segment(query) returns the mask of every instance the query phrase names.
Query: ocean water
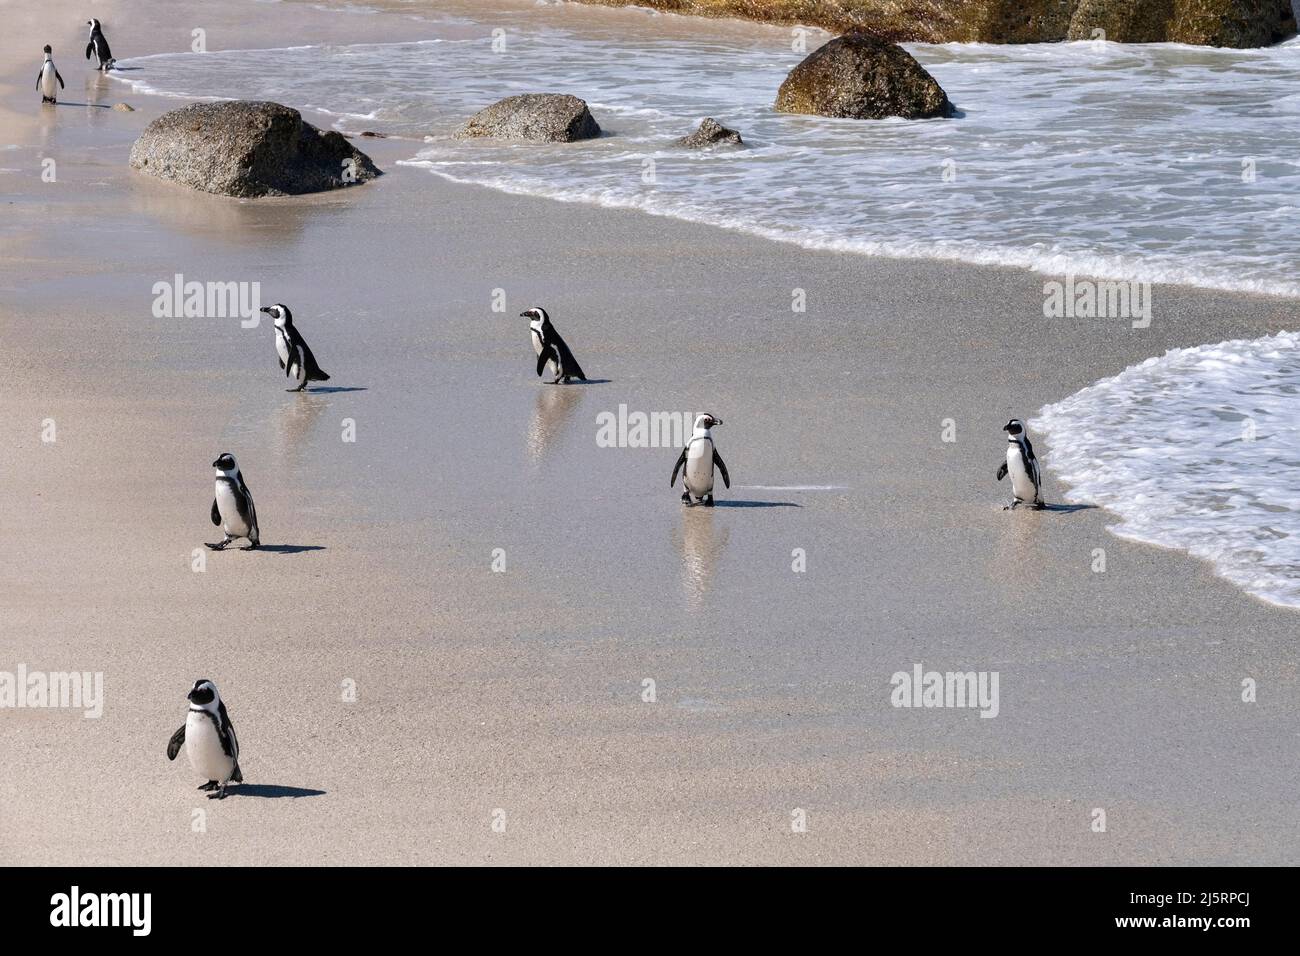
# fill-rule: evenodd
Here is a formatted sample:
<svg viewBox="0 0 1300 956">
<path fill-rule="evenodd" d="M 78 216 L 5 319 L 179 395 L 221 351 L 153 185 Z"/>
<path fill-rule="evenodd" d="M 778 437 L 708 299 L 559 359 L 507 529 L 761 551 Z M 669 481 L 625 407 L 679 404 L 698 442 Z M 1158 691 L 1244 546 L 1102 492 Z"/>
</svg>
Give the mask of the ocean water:
<svg viewBox="0 0 1300 956">
<path fill-rule="evenodd" d="M 169 95 L 272 99 L 302 108 L 313 121 L 351 132 L 373 130 L 411 138 L 409 164 L 443 178 L 564 201 L 600 204 L 702 222 L 813 248 L 1026 267 L 1056 278 L 1070 273 L 1299 297 L 1300 207 L 1300 41 L 1255 51 L 1081 43 L 1013 47 L 952 44 L 909 48 L 946 89 L 961 115 L 950 120 L 857 122 L 775 114 L 770 107 L 783 76 L 802 58 L 786 29 L 725 29 L 695 21 L 688 30 L 659 17 L 661 29 L 627 29 L 632 16 L 652 25 L 650 15 L 541 5 L 505 19 L 412 4 L 409 42 L 156 55 L 125 60 L 117 78 L 143 91 Z M 1234 583 L 1272 602 L 1300 605 L 1300 446 L 1300 362 L 1293 335 L 1171 352 L 1044 409 L 1037 421 L 1051 443 L 1048 466 L 1073 487 L 1071 498 L 1103 505 L 1122 516 L 1119 534 L 1203 556 Z M 543 91 L 571 92 L 587 100 L 606 136 L 569 145 L 518 145 L 455 141 L 451 134 L 468 116 L 505 95 Z M 748 148 L 686 152 L 668 145 L 706 115 L 741 130 Z M 346 16 L 381 15 L 353 6 Z M 813 32 L 807 50 L 826 39 Z"/>
<path fill-rule="evenodd" d="M 350 132 L 372 129 L 430 140 L 412 148 L 410 161 L 446 178 L 558 199 L 625 207 L 719 225 L 813 247 L 906 257 L 919 256 L 1028 267 L 1053 275 L 1086 274 L 1300 296 L 1294 263 L 1300 259 L 1300 154 L 1288 132 L 1300 127 L 1300 41 L 1260 51 L 1081 43 L 1013 47 L 952 44 L 909 48 L 943 85 L 963 115 L 952 120 L 863 122 L 777 115 L 770 107 L 782 79 L 800 58 L 788 31 L 627 33 L 608 25 L 576 30 L 572 14 L 533 13 L 519 30 L 422 7 L 423 19 L 409 21 L 420 41 L 247 51 L 169 54 L 124 60 L 122 78 L 149 92 L 272 99 L 320 112 L 316 119 Z M 582 95 L 608 136 L 579 145 L 517 146 L 457 142 L 450 135 L 469 114 L 507 94 L 553 90 Z M 742 131 L 749 149 L 688 153 L 667 145 L 708 114 Z"/>
<path fill-rule="evenodd" d="M 1030 425 L 1046 435 L 1046 459 L 1056 475 L 1070 485 L 1069 500 L 1098 504 L 1121 516 L 1122 522 L 1111 530 L 1123 537 L 1186 551 L 1210 562 L 1222 577 L 1272 603 L 1300 608 L 1300 333 L 1286 332 L 1275 336 L 1174 350 L 1135 366 L 1042 409 Z"/>
</svg>

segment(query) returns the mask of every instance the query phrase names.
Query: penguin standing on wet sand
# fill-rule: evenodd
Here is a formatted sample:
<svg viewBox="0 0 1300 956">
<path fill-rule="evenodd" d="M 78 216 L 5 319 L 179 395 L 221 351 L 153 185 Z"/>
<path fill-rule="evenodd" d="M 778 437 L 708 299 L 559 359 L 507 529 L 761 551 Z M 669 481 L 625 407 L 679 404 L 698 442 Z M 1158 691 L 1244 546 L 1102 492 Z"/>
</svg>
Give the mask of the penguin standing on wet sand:
<svg viewBox="0 0 1300 956">
<path fill-rule="evenodd" d="M 532 308 L 521 313 L 521 317 L 529 318 L 532 340 L 537 358 L 537 375 L 541 376 L 549 361 L 555 376 L 550 384 L 568 383 L 574 380 L 586 381 L 586 377 L 566 343 L 555 329 L 546 311 L 541 308 Z"/>
<path fill-rule="evenodd" d="M 64 88 L 64 82 L 54 65 L 51 46 L 47 45 L 44 48 L 44 61 L 35 85 L 42 95 L 42 103 L 57 104 L 56 80 L 58 88 Z"/>
<path fill-rule="evenodd" d="M 93 53 L 98 61 L 98 70 L 106 71 L 114 67 L 115 61 L 112 55 L 107 41 L 102 31 L 100 21 L 92 18 L 86 22 L 90 28 L 89 41 L 85 50 L 86 59 L 90 59 Z"/>
<path fill-rule="evenodd" d="M 729 490 L 730 484 L 728 471 L 714 444 L 710 429 L 724 422 L 709 414 L 700 414 L 695 421 L 692 436 L 678 458 L 670 480 L 670 487 L 674 486 L 680 469 L 683 473 L 684 492 L 681 499 L 684 504 L 691 505 L 692 495 L 707 507 L 713 507 L 714 467 L 721 473 L 725 485 Z"/>
<path fill-rule="evenodd" d="M 1024 423 L 1018 419 L 1012 419 L 1002 429 L 1008 433 L 1008 446 L 1006 460 L 999 468 L 996 477 L 999 481 L 1009 474 L 1011 478 L 1013 496 L 1012 503 L 1003 510 L 1013 510 L 1024 501 L 1032 501 L 1036 511 L 1046 507 L 1041 497 L 1039 464 L 1025 430 Z"/>
<path fill-rule="evenodd" d="M 258 548 L 261 542 L 254 503 L 234 456 L 228 453 L 224 453 L 212 463 L 216 471 L 214 500 L 210 511 L 213 524 L 223 528 L 226 537 L 219 543 L 207 543 L 207 547 L 215 551 L 222 551 L 236 538 L 244 537 L 250 541 L 249 545 L 241 550 L 250 551 Z"/>
<path fill-rule="evenodd" d="M 197 789 L 203 791 L 218 791 L 209 795 L 209 799 L 224 799 L 229 782 L 242 783 L 243 779 L 239 764 L 239 743 L 224 704 L 214 684 L 208 679 L 198 679 L 187 696 L 190 704 L 186 722 L 170 738 L 166 751 L 169 760 L 174 760 L 183 745 L 192 768 L 208 781 Z"/>
<path fill-rule="evenodd" d="M 320 368 L 311 350 L 294 325 L 292 315 L 288 307 L 281 303 L 268 307 L 264 307 L 259 310 L 271 316 L 275 322 L 276 346 L 279 362 L 286 375 L 295 379 L 297 386 L 289 392 L 303 391 L 309 381 L 328 381 L 331 377 Z"/>
</svg>

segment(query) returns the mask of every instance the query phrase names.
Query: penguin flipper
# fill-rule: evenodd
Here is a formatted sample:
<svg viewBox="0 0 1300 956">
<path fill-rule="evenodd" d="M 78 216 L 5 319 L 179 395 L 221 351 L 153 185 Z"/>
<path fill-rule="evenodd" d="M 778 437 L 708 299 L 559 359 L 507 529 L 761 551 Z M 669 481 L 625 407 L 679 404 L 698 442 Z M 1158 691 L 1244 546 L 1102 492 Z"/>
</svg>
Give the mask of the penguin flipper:
<svg viewBox="0 0 1300 956">
<path fill-rule="evenodd" d="M 542 351 L 538 354 L 537 361 L 536 374 L 540 377 L 544 372 L 547 362 L 554 360 L 558 366 L 560 364 L 553 348 L 549 345 L 544 345 Z"/>
<path fill-rule="evenodd" d="M 211 510 L 210 516 L 213 524 L 217 526 L 221 526 L 221 518 L 220 513 L 216 499 L 214 498 Z"/>
<path fill-rule="evenodd" d="M 1004 461 L 999 468 L 996 475 L 996 480 L 1001 481 L 1008 473 L 1008 464 Z"/>
<path fill-rule="evenodd" d="M 725 487 L 729 489 L 730 485 L 728 472 L 724 462 L 715 447 L 713 451 L 713 462 L 720 472 L 723 478 Z"/>
<path fill-rule="evenodd" d="M 674 486 L 676 481 L 679 470 L 681 470 L 685 464 L 689 446 L 683 448 L 674 466 L 670 482 L 670 488 Z"/>
<path fill-rule="evenodd" d="M 90 59 L 94 50 L 94 42 L 92 39 L 86 46 L 85 57 L 88 61 Z"/>
<path fill-rule="evenodd" d="M 230 782 L 244 783 L 241 771 L 237 763 L 230 779 Z"/>
<path fill-rule="evenodd" d="M 61 89 L 66 87 L 65 86 L 63 79 L 56 69 L 55 72 L 56 78 L 58 82 Z"/>
<path fill-rule="evenodd" d="M 174 760 L 185 742 L 186 728 L 183 724 L 172 736 L 169 741 L 167 747 L 167 756 L 169 760 Z"/>
</svg>

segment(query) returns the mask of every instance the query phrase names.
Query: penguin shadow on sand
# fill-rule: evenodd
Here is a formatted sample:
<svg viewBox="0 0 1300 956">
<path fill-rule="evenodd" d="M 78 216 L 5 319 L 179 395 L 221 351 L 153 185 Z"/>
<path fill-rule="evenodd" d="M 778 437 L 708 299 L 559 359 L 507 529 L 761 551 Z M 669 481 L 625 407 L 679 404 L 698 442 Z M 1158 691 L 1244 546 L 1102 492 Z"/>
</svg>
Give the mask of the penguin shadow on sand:
<svg viewBox="0 0 1300 956">
<path fill-rule="evenodd" d="M 259 552 L 290 555 L 316 551 L 321 551 L 325 550 L 325 546 L 315 545 L 266 544 L 261 544 L 256 550 Z"/>
<path fill-rule="evenodd" d="M 322 790 L 269 784 L 241 783 L 227 790 L 227 797 L 258 797 L 268 799 L 311 797 L 327 794 Z"/>
</svg>

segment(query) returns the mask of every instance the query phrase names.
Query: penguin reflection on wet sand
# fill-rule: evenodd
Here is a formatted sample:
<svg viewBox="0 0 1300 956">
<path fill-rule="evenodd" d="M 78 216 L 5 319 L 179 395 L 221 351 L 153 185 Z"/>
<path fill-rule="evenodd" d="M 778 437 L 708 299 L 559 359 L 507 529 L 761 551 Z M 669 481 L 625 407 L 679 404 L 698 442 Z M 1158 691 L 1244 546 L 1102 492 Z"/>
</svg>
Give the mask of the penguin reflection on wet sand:
<svg viewBox="0 0 1300 956">
<path fill-rule="evenodd" d="M 549 384 L 569 383 L 575 380 L 586 381 L 586 376 L 564 340 L 555 329 L 546 310 L 535 307 L 522 312 L 520 316 L 530 319 L 530 331 L 537 359 L 536 373 L 540 377 L 549 362 L 555 376 Z"/>
<path fill-rule="evenodd" d="M 725 485 L 729 490 L 730 484 L 728 471 L 714 444 L 711 429 L 724 422 L 708 413 L 697 416 L 691 438 L 683 449 L 674 467 L 670 481 L 670 487 L 674 487 L 679 470 L 683 473 L 684 490 L 681 500 L 686 505 L 692 505 L 692 495 L 707 507 L 713 507 L 714 470 L 715 466 L 722 476 Z"/>
<path fill-rule="evenodd" d="M 1037 511 L 1046 507 L 1041 497 L 1040 487 L 1041 483 L 1039 464 L 1022 421 L 1018 419 L 1011 419 L 1002 429 L 1009 434 L 1006 460 L 999 468 L 996 477 L 999 482 L 1010 474 L 1012 489 L 1012 502 L 1003 510 L 1014 510 L 1019 505 L 1030 500 Z"/>
<path fill-rule="evenodd" d="M 187 696 L 190 703 L 186 722 L 170 737 L 166 752 L 169 760 L 174 760 L 183 745 L 192 768 L 208 782 L 197 788 L 202 791 L 216 791 L 209 794 L 209 799 L 224 799 L 229 782 L 242 783 L 243 779 L 239 764 L 239 744 L 224 703 L 212 681 L 202 678 L 194 682 Z"/>
<path fill-rule="evenodd" d="M 224 452 L 212 464 L 216 470 L 214 499 L 210 515 L 213 524 L 223 528 L 226 537 L 219 543 L 207 543 L 207 547 L 215 551 L 222 551 L 237 538 L 247 538 L 250 545 L 239 550 L 249 551 L 257 549 L 261 543 L 254 502 L 234 456 Z"/>
<path fill-rule="evenodd" d="M 331 377 L 320 368 L 311 350 L 294 325 L 292 315 L 288 307 L 281 303 L 258 310 L 273 318 L 275 325 L 276 347 L 279 363 L 286 375 L 297 381 L 297 387 L 286 391 L 295 392 L 304 391 L 309 381 L 328 381 Z"/>
</svg>

